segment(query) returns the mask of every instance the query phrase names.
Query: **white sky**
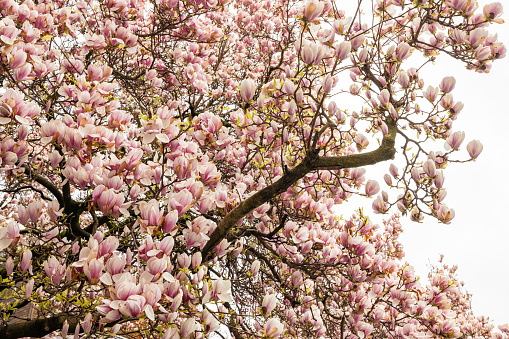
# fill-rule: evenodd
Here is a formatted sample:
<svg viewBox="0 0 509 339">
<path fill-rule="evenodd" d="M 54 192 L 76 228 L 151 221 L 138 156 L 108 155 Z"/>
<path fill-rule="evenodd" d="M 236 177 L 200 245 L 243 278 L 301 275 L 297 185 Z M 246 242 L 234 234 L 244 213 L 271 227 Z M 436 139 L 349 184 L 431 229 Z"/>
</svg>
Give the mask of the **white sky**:
<svg viewBox="0 0 509 339">
<path fill-rule="evenodd" d="M 448 194 L 444 202 L 455 210 L 456 216 L 450 225 L 440 224 L 429 216 L 420 224 L 414 223 L 407 217 L 401 217 L 404 232 L 401 238 L 408 261 L 425 282 L 430 265 L 438 262 L 440 254 L 445 254 L 445 264 L 459 266 L 457 273 L 460 280 L 465 281 L 465 290 L 473 295 L 473 307 L 475 314 L 489 317 L 495 325 L 509 323 L 509 242 L 509 220 L 503 211 L 509 211 L 507 195 L 509 188 L 509 138 L 506 134 L 509 127 L 509 56 L 494 63 L 490 74 L 479 74 L 465 69 L 462 63 L 440 55 L 435 65 L 427 65 L 419 74 L 426 82 L 424 88 L 430 85 L 437 87 L 443 77 L 453 75 L 457 80 L 453 95 L 456 101 L 461 101 L 466 105 L 453 126 L 453 131 L 466 131 L 466 137 L 460 154 L 467 160 L 466 144 L 473 139 L 479 139 L 485 148 L 476 162 L 449 165 L 445 171 L 445 184 Z M 490 33 L 498 32 L 499 40 L 509 46 L 509 2 L 503 1 L 506 7 L 505 18 L 508 24 L 494 25 L 489 28 Z M 376 166 L 368 167 L 366 177 L 378 179 L 382 189 L 387 190 L 382 175 L 388 172 L 390 161 Z M 346 206 L 338 205 L 338 212 L 348 217 L 347 210 L 360 200 L 355 199 Z M 365 206 L 365 211 L 371 211 L 371 199 Z M 488 2 L 479 0 L 480 10 Z M 377 222 L 381 218 L 371 218 Z M 375 215 L 369 212 L 370 218 Z M 397 157 L 394 163 L 398 165 Z"/>
<path fill-rule="evenodd" d="M 505 191 L 509 189 L 509 139 L 506 134 L 509 123 L 509 109 L 507 103 L 509 96 L 509 57 L 495 62 L 490 74 L 480 74 L 465 70 L 459 63 L 444 57 L 437 61 L 436 66 L 424 69 L 421 73 L 429 84 L 437 85 L 443 76 L 454 75 L 457 81 L 453 94 L 455 99 L 463 102 L 465 106 L 454 124 L 454 130 L 462 130 L 466 132 L 464 144 L 473 139 L 478 139 L 483 143 L 484 149 L 477 161 L 466 164 L 450 164 L 444 173 L 447 191 L 446 204 L 456 210 L 456 216 L 450 225 L 442 225 L 428 217 L 421 225 L 404 220 L 405 230 L 402 240 L 408 260 L 421 276 L 426 276 L 428 271 L 426 265 L 437 261 L 440 253 L 445 254 L 445 262 L 450 265 L 458 264 L 459 279 L 464 281 L 466 290 L 473 294 L 473 307 L 476 314 L 488 316 L 497 324 L 509 323 L 509 289 L 507 289 L 509 278 L 509 242 L 509 221 L 503 211 L 509 210 L 507 195 Z M 499 40 L 509 46 L 509 28 L 507 24 L 492 26 L 499 35 Z M 463 155 L 468 156 L 465 149 Z"/>
</svg>

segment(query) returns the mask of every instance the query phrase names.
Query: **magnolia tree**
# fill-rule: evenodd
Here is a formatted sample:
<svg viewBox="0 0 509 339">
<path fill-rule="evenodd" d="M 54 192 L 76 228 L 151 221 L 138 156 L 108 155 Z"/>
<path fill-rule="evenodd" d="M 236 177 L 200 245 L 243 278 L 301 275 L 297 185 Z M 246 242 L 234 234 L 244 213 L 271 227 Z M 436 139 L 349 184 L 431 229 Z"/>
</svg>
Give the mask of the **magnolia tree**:
<svg viewBox="0 0 509 339">
<path fill-rule="evenodd" d="M 0 269 L 3 300 L 0 337 L 106 337 L 113 335 L 172 338 L 507 338 L 508 325 L 495 332 L 486 318 L 473 316 L 469 297 L 455 276 L 455 268 L 442 265 L 430 272 L 429 282 L 421 281 L 406 262 L 398 237 L 402 230 L 397 212 L 416 222 L 428 216 L 449 224 L 455 212 L 445 205 L 444 170 L 449 163 L 475 160 L 483 148 L 477 139 L 463 144 L 465 134 L 452 128 L 464 105 L 452 97 L 456 79 L 446 76 L 440 83 L 427 85 L 420 75 L 437 54 L 446 54 L 476 72 L 489 73 L 493 61 L 505 57 L 506 48 L 488 28 L 494 23 L 501 23 L 502 4 L 494 3 L 481 8 L 471 0 L 386 0 L 360 5 L 350 13 L 340 8 L 342 2 L 278 0 L 118 0 L 96 1 L 54 0 L 0 0 L 0 57 L 2 88 L 0 95 L 0 158 L 1 162 Z M 366 198 L 375 213 L 389 213 L 382 226 L 375 225 L 360 211 L 345 222 L 331 209 L 355 195 Z M 386 162 L 385 184 L 365 177 L 365 166 Z M 33 316 L 21 323 L 12 321 L 25 305 L 31 305 Z M 356 111 L 348 110 L 345 101 L 358 104 Z M 455 155 L 465 147 L 470 158 Z"/>
</svg>

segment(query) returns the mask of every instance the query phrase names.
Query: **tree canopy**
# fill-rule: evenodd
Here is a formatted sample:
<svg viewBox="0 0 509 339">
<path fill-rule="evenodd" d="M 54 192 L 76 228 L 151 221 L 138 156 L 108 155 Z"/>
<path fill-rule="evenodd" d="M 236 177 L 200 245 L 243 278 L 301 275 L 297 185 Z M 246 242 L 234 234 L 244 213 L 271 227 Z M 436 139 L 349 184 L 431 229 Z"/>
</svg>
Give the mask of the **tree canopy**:
<svg viewBox="0 0 509 339">
<path fill-rule="evenodd" d="M 429 275 L 429 281 L 418 277 L 405 259 L 399 237 L 403 223 L 430 217 L 449 224 L 455 211 L 447 206 L 444 174 L 447 164 L 476 160 L 484 146 L 476 139 L 463 144 L 465 133 L 452 128 L 464 105 L 453 97 L 456 78 L 448 75 L 438 84 L 425 84 L 425 70 L 431 70 L 437 54 L 446 54 L 475 72 L 489 73 L 493 62 L 506 56 L 506 49 L 490 26 L 503 23 L 500 2 L 480 7 L 471 0 L 401 0 L 359 1 L 352 11 L 342 8 L 342 1 L 318 0 L 91 0 L 0 0 L 0 141 L 0 295 L 3 299 L 0 338 L 59 336 L 106 338 L 114 334 L 136 338 L 508 338 L 509 325 L 500 326 L 497 332 L 486 318 L 472 314 L 470 296 L 455 275 L 456 268 L 439 263 Z M 364 197 L 372 207 L 345 220 L 332 209 L 354 196 Z M 384 184 L 366 176 L 364 167 L 383 162 L 387 163 Z M 15 322 L 20 309 L 29 306 L 34 310 L 31 318 Z M 388 214 L 382 226 L 370 222 L 369 213 Z M 470 158 L 461 158 L 456 151 L 466 148 Z"/>
</svg>

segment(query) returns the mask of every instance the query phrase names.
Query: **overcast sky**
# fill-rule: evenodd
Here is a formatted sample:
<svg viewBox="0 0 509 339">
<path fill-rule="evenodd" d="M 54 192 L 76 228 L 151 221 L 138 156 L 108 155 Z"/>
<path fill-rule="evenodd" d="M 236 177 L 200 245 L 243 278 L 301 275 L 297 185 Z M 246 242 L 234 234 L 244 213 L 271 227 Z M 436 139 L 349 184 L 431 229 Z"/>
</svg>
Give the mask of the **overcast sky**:
<svg viewBox="0 0 509 339">
<path fill-rule="evenodd" d="M 465 143 L 473 139 L 478 139 L 483 143 L 484 149 L 477 161 L 466 164 L 451 164 L 444 173 L 446 177 L 445 183 L 448 193 L 445 203 L 456 210 L 456 217 L 450 225 L 441 225 L 428 217 L 422 225 L 404 221 L 405 231 L 402 239 L 409 263 L 413 264 L 421 276 L 427 276 L 427 264 L 437 262 L 440 253 L 444 254 L 446 263 L 459 265 L 458 275 L 461 280 L 465 281 L 465 287 L 473 296 L 473 307 L 476 314 L 488 316 L 497 324 L 509 323 L 509 226 L 509 221 L 506 214 L 509 210 L 509 202 L 507 195 L 509 188 L 509 140 L 508 136 L 509 120 L 509 57 L 495 62 L 490 74 L 478 74 L 467 70 L 459 63 L 445 57 L 438 60 L 435 66 L 428 68 L 422 72 L 428 84 L 438 84 L 442 77 L 452 75 L 457 79 L 456 87 L 453 93 L 455 99 L 463 102 L 465 106 L 454 125 L 454 130 L 462 130 L 466 132 Z M 497 30 L 500 40 L 509 46 L 509 24 L 494 25 L 490 31 Z M 466 149 L 462 153 L 467 156 Z"/>
<path fill-rule="evenodd" d="M 463 102 L 465 107 L 454 124 L 453 131 L 466 131 L 466 136 L 461 153 L 465 159 L 469 157 L 465 149 L 466 143 L 473 139 L 478 139 L 483 143 L 484 149 L 477 161 L 465 164 L 451 164 L 445 171 L 445 186 L 448 193 L 445 203 L 456 210 L 456 216 L 450 225 L 440 224 L 430 217 L 426 218 L 422 224 L 411 222 L 406 216 L 401 219 L 404 230 L 402 238 L 407 261 L 413 266 L 418 274 L 426 281 L 430 265 L 438 262 L 440 254 L 445 254 L 445 264 L 460 266 L 457 272 L 460 280 L 465 281 L 465 289 L 473 295 L 473 307 L 475 314 L 489 317 L 495 325 L 509 323 L 509 220 L 505 213 L 509 211 L 509 201 L 507 195 L 509 188 L 509 110 L 508 106 L 509 94 L 509 57 L 494 63 L 490 74 L 480 74 L 466 70 L 462 64 L 450 58 L 440 56 L 435 65 L 426 66 L 419 74 L 426 80 L 425 89 L 429 84 L 437 87 L 443 77 L 453 75 L 457 81 L 455 89 L 452 93 L 455 99 Z M 367 177 L 375 177 L 380 183 L 383 189 L 387 189 L 381 177 L 387 172 L 390 163 L 384 163 L 367 169 Z M 498 32 L 499 40 L 509 46 L 509 24 L 495 25 L 488 29 L 492 32 Z M 346 212 L 347 206 L 340 205 L 338 213 Z M 509 9 L 507 5 L 505 19 L 509 23 Z M 480 10 L 488 1 L 479 1 Z"/>
</svg>

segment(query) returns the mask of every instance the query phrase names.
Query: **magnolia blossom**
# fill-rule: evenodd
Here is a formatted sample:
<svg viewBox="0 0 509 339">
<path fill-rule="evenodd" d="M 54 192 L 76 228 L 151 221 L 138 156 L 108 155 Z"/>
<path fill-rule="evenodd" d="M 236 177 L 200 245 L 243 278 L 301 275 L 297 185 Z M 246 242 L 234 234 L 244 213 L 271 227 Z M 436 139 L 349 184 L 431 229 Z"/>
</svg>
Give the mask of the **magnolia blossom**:
<svg viewBox="0 0 509 339">
<path fill-rule="evenodd" d="M 324 3 L 321 2 L 317 0 L 311 0 L 306 3 L 306 4 L 304 8 L 304 12 L 303 14 L 304 18 L 308 21 L 312 21 L 316 19 L 322 12 L 324 8 Z"/>
<path fill-rule="evenodd" d="M 439 87 L 444 93 L 448 93 L 452 91 L 454 89 L 456 81 L 454 77 L 450 76 L 452 77 L 445 77 L 441 82 Z"/>
<path fill-rule="evenodd" d="M 0 33 L 3 89 L 0 94 L 0 172 L 2 187 L 0 218 L 0 248 L 2 260 L 2 289 L 8 292 L 10 318 L 20 318 L 15 308 L 30 302 L 37 310 L 20 333 L 10 321 L 0 323 L 0 332 L 33 337 L 81 335 L 93 338 L 140 333 L 166 339 L 228 337 L 262 338 L 299 338 L 460 337 L 507 339 L 508 326 L 495 333 L 489 323 L 473 315 L 470 296 L 461 289 L 452 266 L 438 266 L 431 271 L 429 282 L 419 278 L 406 261 L 399 237 L 409 222 L 433 217 L 443 223 L 454 222 L 454 210 L 446 206 L 445 177 L 449 162 L 474 161 L 483 149 L 478 140 L 465 146 L 470 157 L 460 153 L 465 133 L 454 131 L 464 105 L 452 96 L 456 81 L 451 75 L 436 83 L 426 83 L 429 63 L 408 65 L 411 54 L 422 54 L 429 62 L 439 53 L 448 55 L 475 71 L 485 73 L 508 52 L 492 27 L 502 22 L 502 4 L 495 3 L 480 7 L 470 0 L 418 1 L 380 1 L 348 12 L 339 2 L 308 0 L 302 2 L 215 0 L 100 1 L 23 1 L 3 0 Z M 361 208 L 349 217 L 339 218 L 333 210 L 353 197 L 372 200 L 372 212 Z M 367 166 L 388 161 L 384 192 Z M 387 215 L 379 226 L 369 218 L 369 212 Z M 346 92 L 355 96 L 350 109 L 341 96 Z M 434 141 L 445 144 L 445 152 L 432 151 Z"/>
<path fill-rule="evenodd" d="M 240 94 L 243 101 L 247 102 L 251 100 L 254 96 L 256 87 L 255 89 L 255 84 L 253 80 L 251 79 L 245 79 L 241 82 L 240 87 Z"/>
<path fill-rule="evenodd" d="M 465 132 L 456 132 L 452 134 L 446 139 L 447 145 L 454 149 L 459 149 L 459 148 L 465 137 Z"/>
<path fill-rule="evenodd" d="M 256 275 L 258 273 L 260 266 L 260 261 L 258 260 L 256 260 L 252 262 L 250 269 L 250 271 L 252 275 Z"/>
<path fill-rule="evenodd" d="M 276 306 L 278 301 L 275 295 L 273 294 L 267 294 L 264 298 L 262 304 L 262 308 L 264 309 L 264 313 L 269 315 Z"/>
<path fill-rule="evenodd" d="M 395 52 L 396 59 L 399 61 L 403 61 L 404 60 L 410 56 L 411 48 L 406 42 L 403 42 L 398 45 Z"/>
<path fill-rule="evenodd" d="M 347 59 L 347 58 L 350 53 L 352 48 L 351 43 L 350 41 L 342 41 L 336 48 L 336 55 L 340 60 L 344 60 Z"/>
<path fill-rule="evenodd" d="M 483 149 L 483 146 L 480 141 L 476 140 L 471 140 L 467 145 L 467 150 L 471 158 L 475 159 L 479 156 Z"/>
<path fill-rule="evenodd" d="M 283 325 L 282 325 L 278 319 L 274 318 L 269 318 L 265 324 L 265 332 L 268 338 L 275 338 L 281 335 L 284 329 Z"/>
<path fill-rule="evenodd" d="M 368 196 L 372 196 L 378 193 L 380 189 L 380 187 L 377 181 L 373 180 L 369 180 L 366 184 L 365 189 L 365 191 Z"/>
<path fill-rule="evenodd" d="M 196 329 L 196 322 L 194 318 L 190 317 L 184 321 L 181 327 L 181 337 L 184 338 L 189 338 L 191 335 Z"/>
<path fill-rule="evenodd" d="M 493 2 L 495 3 L 488 4 L 483 7 L 483 11 L 484 17 L 486 20 L 491 21 L 498 23 L 504 23 L 504 21 L 500 16 L 503 12 L 503 7 L 501 3 L 499 2 Z"/>
</svg>

